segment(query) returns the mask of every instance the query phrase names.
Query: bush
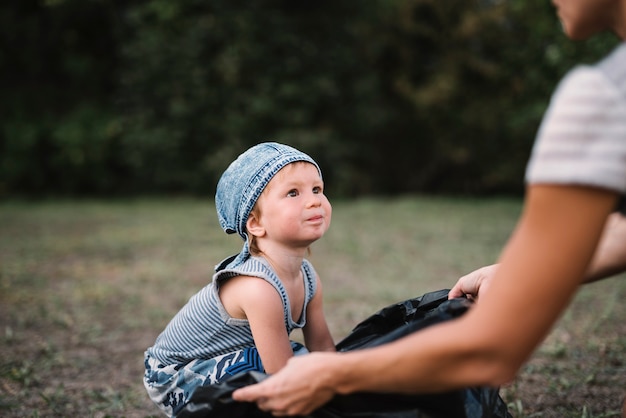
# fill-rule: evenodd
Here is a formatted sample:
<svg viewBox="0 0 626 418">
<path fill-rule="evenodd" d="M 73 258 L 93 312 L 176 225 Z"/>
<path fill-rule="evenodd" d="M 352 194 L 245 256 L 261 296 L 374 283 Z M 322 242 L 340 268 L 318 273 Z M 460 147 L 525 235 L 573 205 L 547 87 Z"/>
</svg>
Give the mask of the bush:
<svg viewBox="0 0 626 418">
<path fill-rule="evenodd" d="M 372 0 L 365 5 L 349 0 L 291 1 L 182 0 L 174 2 L 151 0 L 133 2 L 52 0 L 41 3 L 27 1 L 0 5 L 0 33 L 12 56 L 0 55 L 0 69 L 5 102 L 0 110 L 5 120 L 0 135 L 0 194 L 47 194 L 212 193 L 219 176 L 230 161 L 251 144 L 271 140 L 288 143 L 309 153 L 320 162 L 332 194 L 347 196 L 412 192 L 477 194 L 522 192 L 524 169 L 538 124 L 559 78 L 576 63 L 595 61 L 617 43 L 609 35 L 583 43 L 571 43 L 562 33 L 551 5 L 543 0 L 490 1 Z"/>
</svg>

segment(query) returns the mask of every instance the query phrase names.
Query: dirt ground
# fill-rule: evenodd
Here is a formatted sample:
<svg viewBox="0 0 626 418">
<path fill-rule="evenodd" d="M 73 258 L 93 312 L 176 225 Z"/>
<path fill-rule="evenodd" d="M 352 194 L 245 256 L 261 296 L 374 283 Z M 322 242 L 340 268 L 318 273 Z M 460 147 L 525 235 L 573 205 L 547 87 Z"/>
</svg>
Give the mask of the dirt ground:
<svg viewBox="0 0 626 418">
<path fill-rule="evenodd" d="M 147 397 L 142 384 L 144 350 L 149 347 L 168 320 L 193 292 L 208 281 L 213 262 L 234 248 L 226 236 L 197 233 L 217 226 L 197 224 L 208 220 L 205 202 L 177 201 L 171 203 L 69 204 L 4 206 L 0 215 L 0 416 L 9 418 L 40 417 L 119 417 L 140 418 L 163 416 Z M 335 207 L 333 221 L 337 225 L 315 251 L 313 260 L 325 282 L 325 304 L 335 339 L 346 334 L 357 322 L 387 304 L 442 287 L 441 277 L 455 278 L 472 266 L 483 265 L 502 246 L 517 212 L 516 202 L 487 203 L 409 199 L 390 203 L 371 201 Z M 513 417 L 619 418 L 626 389 L 626 275 L 584 287 L 559 323 L 514 381 L 500 389 Z M 373 240 L 369 231 L 383 208 L 392 222 Z M 422 273 L 420 280 L 400 274 L 411 269 Z M 394 276 L 394 287 L 378 279 L 384 274 Z M 415 207 L 420 209 L 420 223 L 411 222 Z M 389 271 L 389 266 L 397 267 L 398 274 Z"/>
<path fill-rule="evenodd" d="M 622 417 L 622 403 L 626 394 L 626 368 L 623 343 L 598 347 L 595 353 L 575 349 L 566 354 L 562 351 L 540 350 L 525 367 L 514 382 L 501 388 L 501 395 L 508 403 L 510 412 L 516 417 L 547 417 L 551 418 L 568 417 Z M 624 336 L 625 327 L 621 332 Z"/>
<path fill-rule="evenodd" d="M 138 417 L 161 416 L 145 395 L 141 383 L 143 350 L 154 341 L 154 330 L 136 330 L 131 333 L 115 332 L 120 313 L 112 305 L 107 321 L 103 323 L 98 337 L 85 342 L 71 331 L 71 324 L 41 327 L 32 324 L 18 333 L 10 331 L 10 326 L 4 328 L 4 340 L 0 348 L 2 362 L 0 378 L 0 405 L 3 417 Z M 623 344 L 597 346 L 596 355 L 571 349 L 566 351 L 552 348 L 539 351 L 522 371 L 518 379 L 501 389 L 501 394 L 514 417 L 619 417 L 622 401 L 626 392 L 626 369 Z M 620 335 L 626 335 L 625 326 Z M 5 319 L 7 312 L 1 312 Z"/>
</svg>

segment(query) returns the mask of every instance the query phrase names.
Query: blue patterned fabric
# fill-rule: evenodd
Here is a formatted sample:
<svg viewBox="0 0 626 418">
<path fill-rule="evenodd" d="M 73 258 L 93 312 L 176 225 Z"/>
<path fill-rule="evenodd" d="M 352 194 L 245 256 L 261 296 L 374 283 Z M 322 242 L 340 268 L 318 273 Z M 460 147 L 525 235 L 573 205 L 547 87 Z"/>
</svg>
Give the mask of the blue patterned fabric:
<svg viewBox="0 0 626 418">
<path fill-rule="evenodd" d="M 264 369 L 260 356 L 257 349 L 253 347 L 242 350 L 239 356 L 239 360 L 234 364 L 227 368 L 223 374 L 233 376 L 237 374 L 248 371 L 258 371 L 262 372 Z M 220 377 L 220 382 L 222 379 Z"/>
<path fill-rule="evenodd" d="M 209 359 L 200 359 L 194 360 L 184 365 L 179 364 L 163 365 L 156 359 L 147 354 L 145 361 L 144 385 L 150 397 L 165 414 L 173 418 L 177 415 L 188 401 L 197 387 L 218 383 L 231 376 L 248 371 L 254 371 L 265 372 L 258 351 L 253 347 L 236 351 Z M 295 342 L 290 342 L 295 356 L 309 353 L 302 344 Z"/>
</svg>

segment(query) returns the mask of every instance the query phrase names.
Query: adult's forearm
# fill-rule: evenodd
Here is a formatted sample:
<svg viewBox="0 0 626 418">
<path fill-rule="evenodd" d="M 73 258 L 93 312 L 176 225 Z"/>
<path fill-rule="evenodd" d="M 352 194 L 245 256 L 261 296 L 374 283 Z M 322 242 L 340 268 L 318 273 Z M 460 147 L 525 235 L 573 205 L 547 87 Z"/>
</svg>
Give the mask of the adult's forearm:
<svg viewBox="0 0 626 418">
<path fill-rule="evenodd" d="M 331 383 L 329 387 L 335 388 L 336 392 L 342 394 L 361 392 L 432 393 L 470 386 L 487 385 L 499 385 L 510 379 L 519 365 L 501 357 L 498 348 L 494 349 L 487 340 L 495 341 L 496 323 L 492 329 L 483 326 L 479 331 L 476 326 L 478 319 L 467 321 L 464 317 L 457 320 L 431 327 L 392 343 L 380 347 L 344 353 L 337 359 L 336 364 L 326 366 L 336 372 L 330 375 Z M 471 336 L 467 333 L 468 327 L 474 330 Z M 496 340 L 502 340 L 501 336 Z"/>
</svg>

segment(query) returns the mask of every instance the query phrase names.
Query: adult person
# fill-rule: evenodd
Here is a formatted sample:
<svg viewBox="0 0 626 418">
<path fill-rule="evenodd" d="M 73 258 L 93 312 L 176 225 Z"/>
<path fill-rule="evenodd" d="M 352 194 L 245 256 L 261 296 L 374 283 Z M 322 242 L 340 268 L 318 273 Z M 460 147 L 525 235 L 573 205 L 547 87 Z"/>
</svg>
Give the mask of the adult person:
<svg viewBox="0 0 626 418">
<path fill-rule="evenodd" d="M 434 326 L 384 346 L 344 353 L 315 353 L 290 359 L 282 370 L 259 384 L 240 389 L 232 394 L 235 400 L 256 402 L 259 407 L 278 416 L 309 413 L 336 395 L 364 391 L 413 393 L 426 393 L 479 385 L 500 385 L 511 380 L 545 337 L 573 297 L 587 270 L 601 237 L 604 225 L 616 206 L 619 195 L 626 192 L 626 41 L 622 43 L 598 65 L 577 67 L 562 80 L 544 117 L 527 171 L 527 188 L 523 211 L 515 230 L 502 253 L 488 292 L 481 294 L 479 303 L 458 319 Z M 626 40 L 626 0 L 554 0 L 565 32 L 571 39 L 582 39 L 608 29 Z"/>
</svg>

